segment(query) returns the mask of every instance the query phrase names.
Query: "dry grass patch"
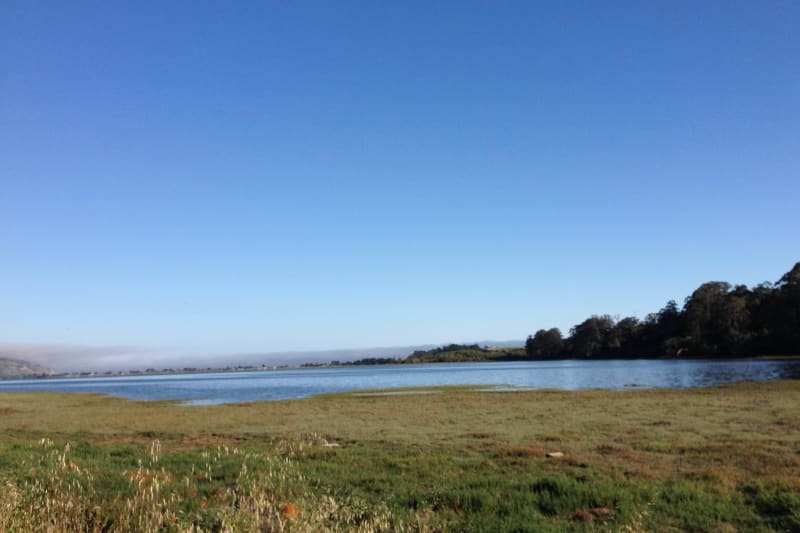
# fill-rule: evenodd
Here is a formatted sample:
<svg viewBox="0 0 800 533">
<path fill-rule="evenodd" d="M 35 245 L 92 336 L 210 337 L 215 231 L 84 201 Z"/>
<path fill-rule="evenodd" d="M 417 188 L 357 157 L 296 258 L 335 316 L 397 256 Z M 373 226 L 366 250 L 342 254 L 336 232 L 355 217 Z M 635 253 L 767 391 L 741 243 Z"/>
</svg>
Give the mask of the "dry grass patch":
<svg viewBox="0 0 800 533">
<path fill-rule="evenodd" d="M 330 395 L 302 400 L 188 407 L 169 402 L 135 402 L 95 395 L 0 393 L 0 474 L 19 491 L 30 473 L 18 464 L 41 437 L 75 444 L 75 465 L 122 494 L 126 489 L 113 483 L 143 482 L 174 486 L 209 448 L 234 447 L 256 456 L 291 457 L 302 480 L 300 492 L 272 502 L 273 519 L 295 524 L 307 518 L 308 502 L 329 494 L 353 521 L 381 506 L 393 526 L 416 524 L 420 530 L 576 530 L 707 531 L 732 527 L 742 531 L 800 530 L 800 382 L 749 383 L 705 389 L 675 390 L 479 392 L 466 387 L 437 393 L 381 396 Z M 156 439 L 161 442 L 173 462 L 167 477 L 124 477 L 121 472 L 138 472 L 130 458 Z M 229 468 L 208 486 L 181 494 L 183 505 L 200 509 L 202 500 L 236 502 L 236 495 L 225 488 L 239 473 Z M 566 454 L 556 461 L 544 456 L 554 450 Z M 593 512 L 608 508 L 613 514 Z"/>
</svg>

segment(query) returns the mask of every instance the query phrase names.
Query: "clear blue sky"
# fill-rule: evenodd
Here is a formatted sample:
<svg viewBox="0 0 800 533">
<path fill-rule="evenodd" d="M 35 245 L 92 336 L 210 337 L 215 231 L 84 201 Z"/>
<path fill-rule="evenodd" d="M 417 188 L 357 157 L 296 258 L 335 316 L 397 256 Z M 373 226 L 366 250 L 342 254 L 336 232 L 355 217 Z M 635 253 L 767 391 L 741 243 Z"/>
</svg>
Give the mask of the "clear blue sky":
<svg viewBox="0 0 800 533">
<path fill-rule="evenodd" d="M 627 2 L 9 2 L 0 3 L 0 343 L 109 347 L 118 351 L 181 354 L 269 352 L 525 338 L 539 328 L 572 326 L 592 314 L 644 316 L 712 279 L 752 285 L 781 277 L 800 257 L 800 5 L 789 1 Z"/>
</svg>

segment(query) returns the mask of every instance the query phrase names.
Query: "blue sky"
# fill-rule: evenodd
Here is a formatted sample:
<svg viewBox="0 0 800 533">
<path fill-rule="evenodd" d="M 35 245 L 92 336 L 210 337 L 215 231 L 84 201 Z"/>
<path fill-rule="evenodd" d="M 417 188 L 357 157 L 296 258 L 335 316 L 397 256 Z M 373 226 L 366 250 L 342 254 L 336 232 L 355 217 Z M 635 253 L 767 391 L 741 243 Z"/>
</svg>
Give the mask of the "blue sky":
<svg viewBox="0 0 800 533">
<path fill-rule="evenodd" d="M 539 328 L 558 326 L 565 332 L 591 314 L 644 316 L 712 279 L 750 285 L 778 278 L 800 259 L 800 6 L 794 2 L 256 2 L 9 2 L 0 5 L 0 344 L 85 347 L 88 353 L 187 355 L 257 353 L 525 338 Z"/>
</svg>

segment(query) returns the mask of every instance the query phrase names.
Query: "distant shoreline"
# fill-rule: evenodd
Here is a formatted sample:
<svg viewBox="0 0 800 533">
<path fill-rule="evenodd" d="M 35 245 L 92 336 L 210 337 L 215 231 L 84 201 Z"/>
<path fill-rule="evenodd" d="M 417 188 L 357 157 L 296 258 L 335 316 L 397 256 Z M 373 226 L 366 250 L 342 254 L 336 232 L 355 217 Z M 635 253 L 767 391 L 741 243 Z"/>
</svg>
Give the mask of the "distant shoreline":
<svg viewBox="0 0 800 533">
<path fill-rule="evenodd" d="M 668 356 L 652 357 L 600 357 L 580 358 L 572 357 L 501 359 L 428 361 L 410 362 L 403 359 L 397 359 L 391 362 L 367 363 L 360 360 L 345 362 L 317 363 L 303 363 L 292 365 L 271 365 L 194 368 L 196 367 L 136 370 L 64 372 L 46 375 L 35 375 L 20 377 L 0 377 L 0 382 L 23 380 L 39 380 L 129 377 L 171 375 L 206 374 L 273 371 L 330 368 L 344 368 L 356 366 L 366 367 L 371 366 L 400 366 L 434 364 L 497 363 L 567 361 L 657 361 L 664 360 L 687 361 L 720 361 L 743 360 L 800 360 L 800 355 L 758 355 L 720 358 L 711 356 L 681 357 Z"/>
</svg>

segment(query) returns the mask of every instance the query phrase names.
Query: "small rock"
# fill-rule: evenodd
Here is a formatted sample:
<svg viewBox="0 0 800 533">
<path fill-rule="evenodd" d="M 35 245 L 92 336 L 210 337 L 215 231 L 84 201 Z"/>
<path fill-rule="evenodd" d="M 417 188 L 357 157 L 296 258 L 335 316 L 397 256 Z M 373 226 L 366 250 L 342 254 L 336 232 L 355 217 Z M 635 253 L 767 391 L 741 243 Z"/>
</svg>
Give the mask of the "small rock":
<svg viewBox="0 0 800 533">
<path fill-rule="evenodd" d="M 549 452 L 545 455 L 549 458 L 560 458 L 564 457 L 564 453 L 562 452 L 557 451 L 553 452 Z"/>
</svg>

